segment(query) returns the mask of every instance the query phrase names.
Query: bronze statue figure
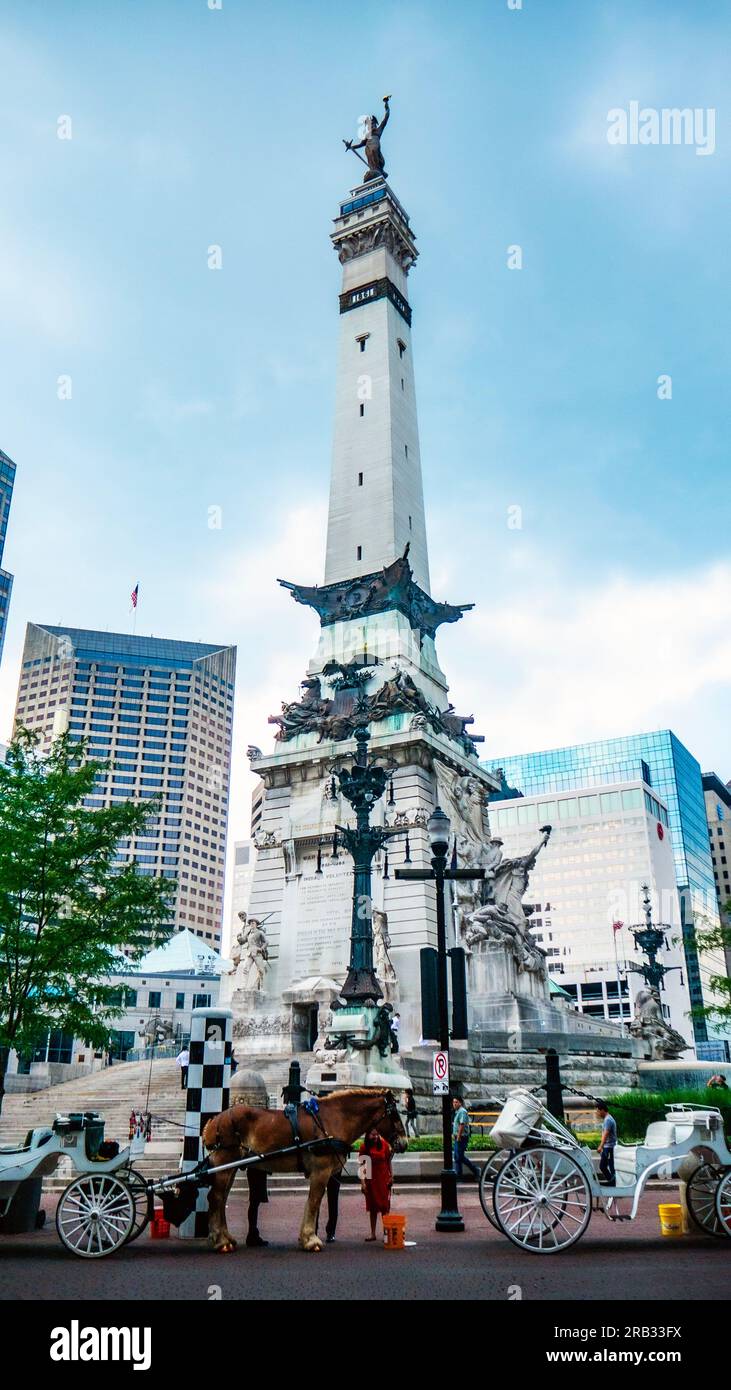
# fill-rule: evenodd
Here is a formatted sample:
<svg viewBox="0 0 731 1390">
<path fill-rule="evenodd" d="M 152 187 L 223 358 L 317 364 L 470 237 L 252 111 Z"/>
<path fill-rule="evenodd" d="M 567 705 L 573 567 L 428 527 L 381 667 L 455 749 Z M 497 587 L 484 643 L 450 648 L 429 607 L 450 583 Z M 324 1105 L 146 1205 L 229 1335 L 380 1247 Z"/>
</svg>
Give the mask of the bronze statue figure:
<svg viewBox="0 0 731 1390">
<path fill-rule="evenodd" d="M 383 99 L 385 111 L 383 119 L 379 122 L 377 117 L 373 115 L 365 118 L 366 124 L 366 135 L 362 140 L 356 143 L 349 140 L 344 140 L 345 147 L 357 154 L 359 150 L 364 149 L 365 157 L 358 155 L 368 167 L 368 171 L 364 178 L 364 182 L 387 177 L 381 146 L 381 137 L 390 116 L 390 96 L 386 95 Z"/>
</svg>

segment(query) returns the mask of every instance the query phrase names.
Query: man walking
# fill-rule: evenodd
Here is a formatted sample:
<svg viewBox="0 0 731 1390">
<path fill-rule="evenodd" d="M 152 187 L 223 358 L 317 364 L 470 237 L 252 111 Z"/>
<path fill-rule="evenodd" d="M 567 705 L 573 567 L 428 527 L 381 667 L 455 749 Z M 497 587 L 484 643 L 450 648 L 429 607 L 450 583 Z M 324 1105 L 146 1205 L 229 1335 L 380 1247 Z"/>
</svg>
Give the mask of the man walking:
<svg viewBox="0 0 731 1390">
<path fill-rule="evenodd" d="M 414 1137 L 418 1137 L 416 1122 L 417 1120 L 417 1109 L 415 1097 L 412 1090 L 409 1090 L 404 1093 L 405 1115 L 405 1130 L 408 1138 L 410 1127 Z"/>
<path fill-rule="evenodd" d="M 456 1095 L 452 1101 L 454 1115 L 453 1124 L 453 1154 L 454 1168 L 459 1179 L 463 1176 L 463 1164 L 465 1164 L 475 1179 L 479 1179 L 481 1170 L 467 1156 L 467 1151 L 470 1134 L 470 1127 L 469 1116 L 462 1096 Z"/>
<path fill-rule="evenodd" d="M 180 1069 L 181 1081 L 181 1089 L 186 1090 L 188 1082 L 188 1072 L 190 1057 L 189 1050 L 187 1046 L 181 1050 L 176 1059 L 176 1063 Z"/>
<path fill-rule="evenodd" d="M 600 1181 L 609 1186 L 616 1187 L 614 1152 L 617 1141 L 617 1127 L 616 1122 L 609 1112 L 606 1101 L 596 1100 L 596 1112 L 601 1122 L 602 1130 L 598 1151 L 600 1155 Z"/>
</svg>

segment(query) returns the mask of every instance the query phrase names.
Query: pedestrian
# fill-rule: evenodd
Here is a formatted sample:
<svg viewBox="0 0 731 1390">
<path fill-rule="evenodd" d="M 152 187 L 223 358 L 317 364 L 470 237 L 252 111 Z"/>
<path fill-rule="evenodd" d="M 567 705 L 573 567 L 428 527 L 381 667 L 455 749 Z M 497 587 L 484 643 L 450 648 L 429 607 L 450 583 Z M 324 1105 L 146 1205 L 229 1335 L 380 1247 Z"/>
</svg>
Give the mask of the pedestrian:
<svg viewBox="0 0 731 1390">
<path fill-rule="evenodd" d="M 418 1137 L 417 1124 L 417 1108 L 414 1094 L 412 1090 L 408 1090 L 404 1093 L 405 1115 L 405 1130 L 408 1138 L 410 1126 L 414 1137 Z"/>
<path fill-rule="evenodd" d="M 186 1090 L 188 1083 L 188 1073 L 190 1058 L 190 1053 L 188 1047 L 184 1046 L 176 1058 L 176 1063 L 180 1069 L 181 1079 L 181 1089 Z"/>
<path fill-rule="evenodd" d="M 262 1237 L 258 1228 L 258 1210 L 260 1205 L 268 1203 L 267 1173 L 254 1165 L 245 1170 L 249 1189 L 249 1199 L 247 1216 L 248 1224 L 246 1243 L 247 1248 L 265 1247 L 270 1243 Z"/>
<path fill-rule="evenodd" d="M 391 1158 L 392 1150 L 387 1141 L 378 1134 L 377 1130 L 371 1129 L 365 1134 L 359 1157 L 358 1169 L 361 1187 L 370 1221 L 370 1235 L 365 1238 L 367 1242 L 373 1242 L 377 1240 L 376 1230 L 378 1214 L 385 1215 L 390 1211 L 392 1181 Z"/>
<path fill-rule="evenodd" d="M 714 1074 L 709 1079 L 707 1083 L 707 1089 L 729 1089 L 725 1076 L 722 1074 Z"/>
<path fill-rule="evenodd" d="M 601 1137 L 598 1149 L 600 1156 L 600 1181 L 609 1186 L 616 1186 L 614 1151 L 617 1141 L 617 1127 L 616 1122 L 609 1112 L 606 1101 L 598 1099 L 596 1103 L 596 1112 L 602 1127 Z"/>
<path fill-rule="evenodd" d="M 327 1243 L 333 1243 L 335 1239 L 339 1210 L 339 1199 L 342 1174 L 342 1170 L 332 1174 L 328 1182 L 326 1190 L 327 1208 L 327 1218 L 325 1230 Z"/>
<path fill-rule="evenodd" d="M 462 1096 L 454 1095 L 452 1102 L 454 1115 L 453 1122 L 453 1155 L 454 1169 L 459 1179 L 463 1176 L 463 1164 L 467 1166 L 475 1180 L 480 1178 L 480 1170 L 467 1156 L 467 1152 L 470 1135 L 470 1125 L 469 1116 Z"/>
</svg>

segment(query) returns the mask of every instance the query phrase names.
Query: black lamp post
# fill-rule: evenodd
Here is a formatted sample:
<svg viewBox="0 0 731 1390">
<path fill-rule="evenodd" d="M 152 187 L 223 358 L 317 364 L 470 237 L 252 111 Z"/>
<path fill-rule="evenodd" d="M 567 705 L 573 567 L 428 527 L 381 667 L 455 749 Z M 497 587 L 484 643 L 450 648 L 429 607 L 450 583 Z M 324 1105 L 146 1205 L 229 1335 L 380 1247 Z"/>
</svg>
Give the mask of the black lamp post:
<svg viewBox="0 0 731 1390">
<path fill-rule="evenodd" d="M 663 985 L 665 975 L 673 970 L 680 970 L 682 967 L 668 967 L 656 959 L 659 949 L 667 945 L 667 933 L 671 928 L 665 924 L 654 925 L 652 921 L 652 909 L 649 889 L 648 885 L 643 885 L 643 906 L 645 923 L 629 927 L 637 946 L 648 959 L 640 964 L 626 963 L 627 971 L 639 973 L 651 989 L 659 990 Z"/>
<path fill-rule="evenodd" d="M 373 954 L 371 868 L 373 857 L 392 836 L 402 832 L 392 827 L 370 825 L 371 809 L 384 793 L 388 777 L 386 770 L 368 761 L 367 748 L 370 735 L 364 723 L 353 731 L 357 750 L 354 766 L 336 773 L 341 793 L 354 809 L 356 816 L 356 828 L 336 826 L 333 843 L 333 857 L 341 845 L 353 857 L 354 875 L 350 957 L 348 973 L 341 994 L 347 1005 L 376 1004 L 382 992 L 373 968 Z"/>
<path fill-rule="evenodd" d="M 449 1025 L 447 969 L 446 924 L 444 892 L 445 879 L 484 879 L 484 869 L 461 869 L 447 866 L 450 835 L 450 821 L 443 811 L 437 806 L 427 826 L 432 853 L 431 869 L 400 868 L 395 870 L 395 878 L 413 880 L 434 880 L 436 888 L 437 926 L 437 983 L 440 1048 L 449 1055 Z M 436 1219 L 435 1228 L 439 1231 L 464 1231 L 464 1221 L 459 1211 L 457 1197 L 457 1176 L 453 1166 L 452 1145 L 452 1115 L 450 1094 L 444 1094 L 442 1100 L 443 1167 L 441 1175 L 441 1209 Z"/>
</svg>

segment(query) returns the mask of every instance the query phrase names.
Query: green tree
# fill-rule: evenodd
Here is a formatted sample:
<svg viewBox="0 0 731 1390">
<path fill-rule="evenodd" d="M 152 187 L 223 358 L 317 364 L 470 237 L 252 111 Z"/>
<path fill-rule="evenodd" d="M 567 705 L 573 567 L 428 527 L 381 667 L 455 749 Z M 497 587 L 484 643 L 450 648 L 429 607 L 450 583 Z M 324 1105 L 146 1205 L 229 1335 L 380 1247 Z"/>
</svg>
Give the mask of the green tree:
<svg viewBox="0 0 731 1390">
<path fill-rule="evenodd" d="M 731 951 L 731 927 L 728 922 L 731 915 L 731 899 L 721 910 L 721 920 L 710 924 L 707 918 L 702 919 L 704 924 L 694 929 L 694 940 L 699 953 L 713 952 L 717 959 L 722 958 L 726 964 L 726 972 Z M 699 1006 L 691 1011 L 694 1017 L 703 1018 L 715 1025 L 731 1024 L 731 978 L 728 973 L 712 974 L 709 978 L 709 984 L 716 1001 L 704 1006 Z"/>
<path fill-rule="evenodd" d="M 37 733 L 20 728 L 10 745 L 5 764 L 0 764 L 0 1110 L 9 1050 L 29 1053 L 52 1030 L 62 1030 L 102 1047 L 107 1043 L 111 1021 L 119 1012 L 117 987 L 108 979 L 118 967 L 121 946 L 135 958 L 170 935 L 172 882 L 139 874 L 134 863 L 114 869 L 118 841 L 143 833 L 159 802 L 116 802 L 107 808 L 93 809 L 84 805 L 106 764 L 88 757 L 88 742 L 62 735 L 44 755 Z"/>
</svg>

